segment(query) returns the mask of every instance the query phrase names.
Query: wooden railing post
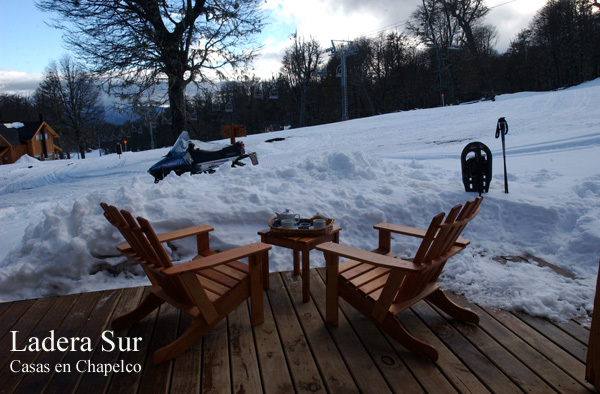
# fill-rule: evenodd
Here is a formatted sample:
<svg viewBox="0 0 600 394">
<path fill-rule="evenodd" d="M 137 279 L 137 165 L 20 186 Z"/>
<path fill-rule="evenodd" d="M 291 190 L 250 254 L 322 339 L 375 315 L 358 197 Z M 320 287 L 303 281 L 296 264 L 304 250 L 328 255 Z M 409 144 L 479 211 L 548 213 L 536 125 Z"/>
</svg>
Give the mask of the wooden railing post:
<svg viewBox="0 0 600 394">
<path fill-rule="evenodd" d="M 587 352 L 586 369 L 586 380 L 592 383 L 596 389 L 600 391 L 600 269 L 599 271 L 594 302 L 594 308 L 592 316 L 592 321 Z"/>
</svg>

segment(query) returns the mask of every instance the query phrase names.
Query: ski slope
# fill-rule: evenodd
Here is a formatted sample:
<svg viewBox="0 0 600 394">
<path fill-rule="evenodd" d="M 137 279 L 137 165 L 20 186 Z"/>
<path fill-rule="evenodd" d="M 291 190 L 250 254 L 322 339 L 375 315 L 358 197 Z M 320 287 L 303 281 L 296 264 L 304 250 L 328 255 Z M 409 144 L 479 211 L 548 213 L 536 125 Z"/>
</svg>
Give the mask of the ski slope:
<svg viewBox="0 0 600 394">
<path fill-rule="evenodd" d="M 257 151 L 260 165 L 237 168 L 221 167 L 214 175 L 171 175 L 156 185 L 146 170 L 168 152 L 168 148 L 150 151 L 45 162 L 23 157 L 17 164 L 0 166 L 0 289 L 1 301 L 148 284 L 147 279 L 116 252 L 114 247 L 123 240 L 102 216 L 99 203 L 103 201 L 148 218 L 159 232 L 207 222 L 216 228 L 211 237 L 212 248 L 221 250 L 258 240 L 257 231 L 266 227 L 269 217 L 287 208 L 307 218 L 317 213 L 331 217 L 343 228 L 340 242 L 370 250 L 378 241 L 373 225 L 381 220 L 426 228 L 432 216 L 477 195 L 463 191 L 459 156 L 467 143 L 480 140 L 493 151 L 493 176 L 489 193 L 484 194 L 481 213 L 466 229 L 464 236 L 473 243 L 447 264 L 441 284 L 445 288 L 465 295 L 473 302 L 558 319 L 584 316 L 591 312 L 600 251 L 600 79 L 566 90 L 538 93 L 528 92 L 497 96 L 496 100 L 434 109 L 421 109 L 312 127 L 249 136 L 243 139 L 248 151 Z M 504 193 L 501 141 L 494 136 L 497 118 L 505 117 L 509 125 L 506 143 L 509 194 Z M 291 251 L 275 247 L 270 253 L 271 271 L 292 270 Z M 173 260 L 182 261 L 193 256 L 194 243 L 183 241 L 168 246 Z M 408 258 L 418 245 L 416 240 L 394 237 L 393 253 Z M 312 252 L 311 263 L 320 267 L 325 263 L 320 252 Z M 266 143 L 276 137 L 284 140 Z"/>
</svg>

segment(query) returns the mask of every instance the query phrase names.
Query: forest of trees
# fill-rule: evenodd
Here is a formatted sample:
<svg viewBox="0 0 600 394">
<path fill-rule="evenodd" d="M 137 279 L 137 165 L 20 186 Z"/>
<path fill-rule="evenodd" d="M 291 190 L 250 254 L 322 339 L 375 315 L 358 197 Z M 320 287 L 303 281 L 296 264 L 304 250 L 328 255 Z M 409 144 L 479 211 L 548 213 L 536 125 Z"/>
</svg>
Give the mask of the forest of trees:
<svg viewBox="0 0 600 394">
<path fill-rule="evenodd" d="M 522 91 L 544 91 L 568 87 L 600 76 L 600 6 L 597 0 L 550 0 L 538 12 L 528 27 L 517 34 L 503 54 L 493 49 L 496 34 L 495 27 L 483 23 L 489 10 L 483 0 L 422 0 L 422 4 L 411 17 L 405 33 L 383 32 L 374 37 L 356 37 L 352 43 L 345 42 L 346 90 L 348 117 L 352 119 L 399 111 L 463 103 L 483 99 L 492 99 L 494 95 Z M 236 79 L 211 85 L 201 84 L 193 95 L 188 92 L 183 104 L 185 108 L 184 123 L 192 138 L 207 140 L 221 139 L 220 126 L 229 123 L 244 124 L 250 134 L 262 132 L 271 125 L 276 129 L 281 125 L 300 127 L 340 121 L 342 117 L 341 51 L 327 51 L 331 43 L 320 43 L 311 38 L 294 36 L 283 58 L 280 73 L 271 80 L 263 81 L 243 72 L 238 73 Z M 155 147 L 170 146 L 176 137 L 170 109 L 160 109 L 159 103 L 142 102 L 137 98 L 134 121 L 119 125 L 98 124 L 96 120 L 82 129 L 86 135 L 77 137 L 67 133 L 69 142 L 61 138 L 61 143 L 79 150 L 100 145 L 108 151 L 120 140 L 128 139 L 130 149 L 149 149 L 151 145 L 148 131 L 151 123 Z M 33 97 L 27 98 L 4 94 L 0 96 L 0 122 L 35 120 L 41 111 L 59 135 L 67 125 L 48 109 L 48 89 L 53 76 L 62 75 L 60 67 L 55 65 Z M 94 114 L 92 105 L 85 114 Z M 101 105 L 96 98 L 93 105 Z"/>
</svg>

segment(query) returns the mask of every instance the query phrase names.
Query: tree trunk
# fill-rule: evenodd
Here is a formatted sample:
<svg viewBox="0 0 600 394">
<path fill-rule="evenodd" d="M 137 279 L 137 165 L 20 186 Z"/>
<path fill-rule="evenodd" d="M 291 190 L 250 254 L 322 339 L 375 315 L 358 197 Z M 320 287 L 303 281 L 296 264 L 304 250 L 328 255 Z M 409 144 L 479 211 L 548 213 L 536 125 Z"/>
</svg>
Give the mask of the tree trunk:
<svg viewBox="0 0 600 394">
<path fill-rule="evenodd" d="M 171 129 L 173 136 L 174 141 L 185 128 L 186 124 L 185 99 L 184 97 L 185 89 L 185 83 L 182 77 L 171 75 L 169 77 L 169 86 L 168 91 L 171 114 Z"/>
<path fill-rule="evenodd" d="M 299 126 L 300 127 L 304 127 L 305 117 L 306 105 L 307 97 L 307 87 L 302 86 L 301 89 L 300 113 Z"/>
</svg>

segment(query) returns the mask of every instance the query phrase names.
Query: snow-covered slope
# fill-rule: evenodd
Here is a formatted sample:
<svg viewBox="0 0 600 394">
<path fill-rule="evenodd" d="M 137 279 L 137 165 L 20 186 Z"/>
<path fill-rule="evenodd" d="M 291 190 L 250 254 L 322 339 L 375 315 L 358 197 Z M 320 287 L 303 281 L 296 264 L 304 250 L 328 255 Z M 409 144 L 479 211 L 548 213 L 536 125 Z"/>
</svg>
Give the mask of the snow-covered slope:
<svg viewBox="0 0 600 394">
<path fill-rule="evenodd" d="M 441 285 L 484 305 L 502 307 L 555 318 L 573 317 L 591 312 L 600 251 L 600 80 L 556 92 L 501 95 L 493 102 L 405 112 L 243 138 L 248 150 L 257 151 L 260 165 L 232 169 L 222 166 L 214 175 L 170 176 L 156 185 L 146 170 L 167 153 L 168 149 L 94 157 L 83 160 L 40 162 L 24 159 L 15 164 L 0 166 L 0 301 L 137 285 L 148 283 L 136 268 L 129 266 L 113 247 L 123 240 L 101 215 L 101 200 L 150 219 L 159 232 L 202 223 L 214 225 L 211 241 L 214 249 L 224 249 L 258 240 L 257 231 L 267 227 L 268 218 L 286 207 L 306 218 L 317 213 L 335 218 L 342 227 L 341 243 L 368 249 L 375 247 L 378 236 L 372 225 L 382 220 L 425 228 L 433 215 L 476 196 L 463 190 L 459 157 L 465 144 L 477 140 L 489 146 L 494 156 L 492 182 L 478 217 L 468 225 L 464 236 L 472 241 L 468 249 L 448 262 Z M 504 193 L 501 141 L 494 136 L 497 118 L 505 117 L 510 126 L 506 139 L 509 194 Z M 270 253 L 271 271 L 292 269 L 291 251 L 275 247 Z M 396 236 L 393 247 L 396 254 L 407 258 L 418 247 L 417 241 Z M 177 242 L 170 251 L 174 260 L 184 260 L 193 254 L 193 242 Z M 312 252 L 311 263 L 320 267 L 325 263 L 320 252 Z M 276 137 L 284 140 L 266 143 Z"/>
</svg>

